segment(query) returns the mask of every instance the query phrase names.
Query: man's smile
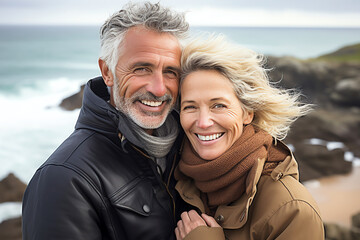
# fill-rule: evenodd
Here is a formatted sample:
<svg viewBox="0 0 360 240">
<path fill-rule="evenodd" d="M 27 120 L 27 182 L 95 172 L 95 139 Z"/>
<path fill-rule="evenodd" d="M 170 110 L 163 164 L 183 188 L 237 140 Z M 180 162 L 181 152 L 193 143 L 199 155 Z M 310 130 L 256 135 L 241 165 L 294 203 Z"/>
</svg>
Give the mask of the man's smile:
<svg viewBox="0 0 360 240">
<path fill-rule="evenodd" d="M 165 102 L 161 101 L 153 101 L 141 100 L 141 103 L 148 106 L 153 107 L 157 107 L 163 104 Z"/>
</svg>

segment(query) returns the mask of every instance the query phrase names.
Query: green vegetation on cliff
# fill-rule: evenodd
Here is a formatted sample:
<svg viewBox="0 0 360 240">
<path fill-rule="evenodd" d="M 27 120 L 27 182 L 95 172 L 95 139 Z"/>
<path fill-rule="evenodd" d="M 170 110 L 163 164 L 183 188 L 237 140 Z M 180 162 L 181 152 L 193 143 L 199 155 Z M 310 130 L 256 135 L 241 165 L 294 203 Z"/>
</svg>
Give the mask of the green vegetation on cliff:
<svg viewBox="0 0 360 240">
<path fill-rule="evenodd" d="M 321 57 L 316 58 L 316 60 L 336 61 L 337 62 L 360 62 L 360 43 L 352 45 L 349 46 L 346 46 L 337 50 L 334 52 L 320 56 Z"/>
</svg>

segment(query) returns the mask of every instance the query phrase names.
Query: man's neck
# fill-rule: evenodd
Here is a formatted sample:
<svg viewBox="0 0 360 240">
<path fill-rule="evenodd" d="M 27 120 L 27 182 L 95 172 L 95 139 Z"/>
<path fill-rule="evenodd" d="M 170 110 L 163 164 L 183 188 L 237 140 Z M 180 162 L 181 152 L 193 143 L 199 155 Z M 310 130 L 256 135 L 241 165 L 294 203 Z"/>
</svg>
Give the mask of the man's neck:
<svg viewBox="0 0 360 240">
<path fill-rule="evenodd" d="M 154 129 L 144 129 L 145 132 L 150 135 L 153 135 Z"/>
</svg>

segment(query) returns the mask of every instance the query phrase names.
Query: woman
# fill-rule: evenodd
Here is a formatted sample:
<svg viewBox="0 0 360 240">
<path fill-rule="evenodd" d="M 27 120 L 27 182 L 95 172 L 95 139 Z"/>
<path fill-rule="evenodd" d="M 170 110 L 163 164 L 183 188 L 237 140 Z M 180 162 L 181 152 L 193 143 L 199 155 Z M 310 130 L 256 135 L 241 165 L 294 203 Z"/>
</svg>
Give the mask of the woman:
<svg viewBox="0 0 360 240">
<path fill-rule="evenodd" d="M 309 111 L 311 106 L 299 102 L 299 94 L 274 87 L 269 81 L 265 70 L 262 66 L 263 58 L 252 51 L 226 42 L 222 37 L 213 37 L 205 41 L 195 40 L 186 46 L 182 55 L 182 68 L 180 114 L 181 124 L 186 134 L 183 146 L 181 159 L 175 173 L 178 182 L 176 188 L 180 195 L 194 210 L 182 213 L 175 232 L 177 239 L 207 239 L 324 239 L 324 229 L 317 205 L 306 189 L 298 180 L 298 171 L 297 164 L 289 148 L 280 141 L 285 137 L 292 122 Z"/>
</svg>

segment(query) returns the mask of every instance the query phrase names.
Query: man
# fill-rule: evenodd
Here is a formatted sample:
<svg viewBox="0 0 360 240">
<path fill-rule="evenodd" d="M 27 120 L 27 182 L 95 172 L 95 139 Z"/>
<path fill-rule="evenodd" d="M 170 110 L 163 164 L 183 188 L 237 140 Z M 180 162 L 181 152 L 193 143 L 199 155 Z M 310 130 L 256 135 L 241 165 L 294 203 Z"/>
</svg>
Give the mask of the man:
<svg viewBox="0 0 360 240">
<path fill-rule="evenodd" d="M 144 4 L 128 4 L 124 9 L 110 17 L 101 28 L 101 51 L 99 64 L 102 76 L 89 81 L 85 87 L 83 105 L 73 133 L 36 172 L 29 184 L 23 199 L 23 239 L 142 239 L 173 239 L 176 225 L 176 195 L 174 189 L 173 173 L 176 162 L 179 130 L 176 113 L 172 109 L 177 98 L 181 51 L 179 40 L 189 29 L 182 14 L 175 13 L 157 4 L 146 3 Z"/>
</svg>

